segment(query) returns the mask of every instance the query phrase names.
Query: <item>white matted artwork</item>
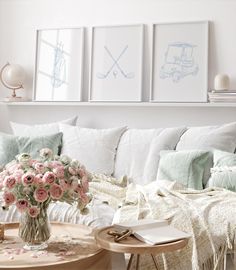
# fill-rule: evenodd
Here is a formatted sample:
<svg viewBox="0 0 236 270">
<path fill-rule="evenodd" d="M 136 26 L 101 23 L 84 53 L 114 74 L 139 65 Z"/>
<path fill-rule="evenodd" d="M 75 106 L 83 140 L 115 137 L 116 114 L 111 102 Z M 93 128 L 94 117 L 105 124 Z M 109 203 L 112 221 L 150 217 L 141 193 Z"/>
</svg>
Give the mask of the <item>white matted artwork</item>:
<svg viewBox="0 0 236 270">
<path fill-rule="evenodd" d="M 93 27 L 92 32 L 92 48 L 91 61 L 90 84 L 90 88 L 89 101 L 116 101 L 124 102 L 135 101 L 137 102 L 142 100 L 143 51 L 143 41 L 144 25 L 128 25 L 126 26 L 105 26 Z"/>
<path fill-rule="evenodd" d="M 37 30 L 37 41 L 36 64 L 34 87 L 34 100 L 39 101 L 81 101 L 81 97 L 83 66 L 84 35 L 84 28 L 70 28 L 66 29 L 53 29 Z"/>
<path fill-rule="evenodd" d="M 200 21 L 198 22 L 191 22 L 169 23 L 155 24 L 153 27 L 153 51 L 152 74 L 152 81 L 151 85 L 150 101 L 157 102 L 207 102 L 208 76 L 208 21 Z"/>
</svg>

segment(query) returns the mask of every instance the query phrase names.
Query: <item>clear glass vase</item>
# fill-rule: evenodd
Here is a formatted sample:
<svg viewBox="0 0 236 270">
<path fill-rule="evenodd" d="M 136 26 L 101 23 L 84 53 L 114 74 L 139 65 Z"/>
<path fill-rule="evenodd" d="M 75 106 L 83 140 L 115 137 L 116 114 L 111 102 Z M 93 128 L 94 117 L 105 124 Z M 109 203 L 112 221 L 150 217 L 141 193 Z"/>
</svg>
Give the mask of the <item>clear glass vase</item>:
<svg viewBox="0 0 236 270">
<path fill-rule="evenodd" d="M 32 217 L 26 212 L 21 215 L 19 227 L 19 237 L 26 243 L 24 247 L 24 249 L 31 250 L 42 250 L 48 247 L 47 242 L 47 241 L 50 237 L 50 226 L 47 213 L 47 208 L 41 208 L 39 213 L 37 217 Z"/>
</svg>

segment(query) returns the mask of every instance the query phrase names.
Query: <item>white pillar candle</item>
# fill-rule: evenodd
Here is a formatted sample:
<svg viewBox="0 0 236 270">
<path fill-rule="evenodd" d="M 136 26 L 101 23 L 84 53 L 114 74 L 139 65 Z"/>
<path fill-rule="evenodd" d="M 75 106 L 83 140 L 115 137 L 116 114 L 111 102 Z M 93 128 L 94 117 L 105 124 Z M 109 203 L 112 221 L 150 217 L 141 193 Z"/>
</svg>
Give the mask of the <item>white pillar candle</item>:
<svg viewBox="0 0 236 270">
<path fill-rule="evenodd" d="M 217 90 L 229 90 L 230 82 L 229 76 L 226 74 L 219 74 L 215 76 L 214 85 L 214 89 Z"/>
</svg>

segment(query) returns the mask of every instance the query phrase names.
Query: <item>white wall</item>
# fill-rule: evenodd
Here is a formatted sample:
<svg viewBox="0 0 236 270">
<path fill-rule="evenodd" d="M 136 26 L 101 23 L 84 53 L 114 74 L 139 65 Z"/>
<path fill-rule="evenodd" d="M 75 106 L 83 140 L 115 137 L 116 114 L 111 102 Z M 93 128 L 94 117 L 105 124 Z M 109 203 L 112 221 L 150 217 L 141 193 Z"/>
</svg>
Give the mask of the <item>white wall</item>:
<svg viewBox="0 0 236 270">
<path fill-rule="evenodd" d="M 236 90 L 236 37 L 234 33 L 236 25 L 236 0 L 187 0 L 183 1 L 173 0 L 0 0 L 0 68 L 8 61 L 20 64 L 24 67 L 27 73 L 24 95 L 31 98 L 32 92 L 36 37 L 36 29 L 49 28 L 120 24 L 146 23 L 144 91 L 144 100 L 148 99 L 150 67 L 151 23 L 174 21 L 205 20 L 211 21 L 210 28 L 209 75 L 209 88 L 213 88 L 213 81 L 215 74 L 223 72 L 229 74 L 231 78 L 231 88 Z M 0 130 L 9 131 L 9 120 L 29 123 L 44 122 L 64 118 L 78 113 L 81 125 L 102 127 L 125 124 L 138 127 L 165 126 L 184 124 L 192 125 L 228 122 L 236 119 L 235 108 L 159 108 L 97 107 L 92 108 L 70 107 L 9 107 L 0 105 Z M 88 89 L 88 61 L 90 53 L 90 30 L 86 34 L 86 53 L 84 94 Z M 0 99 L 9 93 L 1 84 L 0 89 Z M 87 94 L 82 97 L 87 101 Z"/>
</svg>

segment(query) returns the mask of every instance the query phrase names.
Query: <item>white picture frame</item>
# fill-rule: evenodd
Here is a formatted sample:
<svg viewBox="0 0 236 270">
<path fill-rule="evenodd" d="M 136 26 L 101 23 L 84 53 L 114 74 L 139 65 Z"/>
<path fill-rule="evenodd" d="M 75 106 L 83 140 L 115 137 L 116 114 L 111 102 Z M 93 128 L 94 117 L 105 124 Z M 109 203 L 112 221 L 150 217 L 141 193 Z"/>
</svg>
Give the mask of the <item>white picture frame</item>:
<svg viewBox="0 0 236 270">
<path fill-rule="evenodd" d="M 150 102 L 207 102 L 208 80 L 208 37 L 209 21 L 195 21 L 193 22 L 185 22 L 167 23 L 153 24 L 153 30 L 152 53 L 152 65 L 150 97 Z"/>
<path fill-rule="evenodd" d="M 92 46 L 91 51 L 90 74 L 89 97 L 89 101 L 104 102 L 138 102 L 142 101 L 142 88 L 143 70 L 144 24 L 138 24 L 136 25 L 97 26 L 92 27 Z"/>
<path fill-rule="evenodd" d="M 37 30 L 36 58 L 35 69 L 34 82 L 33 101 L 82 101 L 83 70 L 84 56 L 84 27 L 77 28 L 44 29 Z"/>
</svg>

